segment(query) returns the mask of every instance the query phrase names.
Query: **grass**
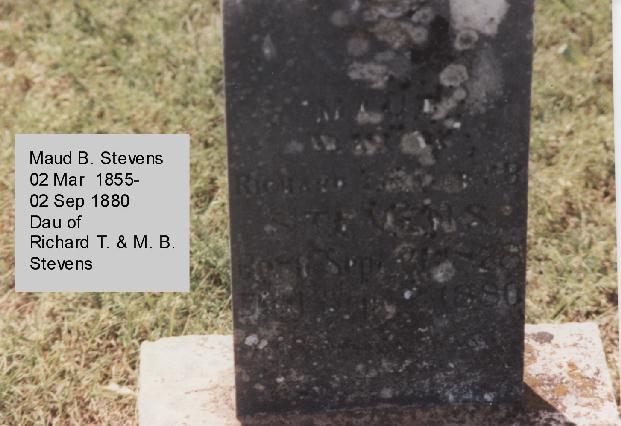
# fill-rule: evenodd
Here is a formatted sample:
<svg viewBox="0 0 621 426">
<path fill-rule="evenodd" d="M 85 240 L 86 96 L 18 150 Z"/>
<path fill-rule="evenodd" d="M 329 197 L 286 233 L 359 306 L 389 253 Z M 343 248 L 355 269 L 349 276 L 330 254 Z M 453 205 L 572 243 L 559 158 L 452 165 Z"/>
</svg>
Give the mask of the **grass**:
<svg viewBox="0 0 621 426">
<path fill-rule="evenodd" d="M 612 68 L 611 13 L 609 3 L 594 1 L 557 0 L 538 3 L 536 26 L 536 45 L 534 71 L 529 197 L 529 247 L 527 281 L 527 321 L 534 322 L 594 321 L 599 324 L 618 396 L 618 320 L 616 266 L 614 145 L 612 123 Z"/>
<path fill-rule="evenodd" d="M 227 255 L 226 187 L 220 25 L 217 1 L 179 0 L 1 0 L 0 5 L 0 425 L 134 424 L 139 342 L 165 336 L 230 331 L 231 318 Z M 13 289 L 13 136 L 21 132 L 92 132 L 191 133 L 191 222 L 191 292 L 187 294 L 16 294 Z M 530 190 L 527 320 L 533 322 L 596 321 L 600 325 L 611 370 L 617 383 L 617 293 L 615 265 L 615 201 L 612 126 L 612 92 L 610 3 L 593 0 L 548 0 L 537 5 Z"/>
</svg>

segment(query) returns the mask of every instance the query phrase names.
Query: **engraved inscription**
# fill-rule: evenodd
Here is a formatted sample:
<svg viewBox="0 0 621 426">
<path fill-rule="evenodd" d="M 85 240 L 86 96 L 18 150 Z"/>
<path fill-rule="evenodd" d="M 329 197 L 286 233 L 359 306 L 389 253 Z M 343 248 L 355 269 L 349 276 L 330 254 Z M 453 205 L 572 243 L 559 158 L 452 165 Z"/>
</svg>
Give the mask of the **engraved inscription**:
<svg viewBox="0 0 621 426">
<path fill-rule="evenodd" d="M 523 342 L 528 133 L 532 2 L 436 0 L 224 1 L 228 148 L 237 404 L 239 414 L 273 411 L 327 409 L 388 403 L 486 403 L 520 401 L 522 381 L 521 357 L 516 355 Z"/>
<path fill-rule="evenodd" d="M 287 174 L 265 175 L 261 175 L 257 173 L 250 174 L 237 174 L 233 176 L 233 188 L 236 194 L 243 196 L 267 196 L 272 194 L 279 195 L 296 195 L 301 194 L 324 193 L 338 191 L 343 191 L 345 188 L 345 179 L 336 175 L 320 174 L 311 178 L 306 178 L 299 176 Z"/>
</svg>

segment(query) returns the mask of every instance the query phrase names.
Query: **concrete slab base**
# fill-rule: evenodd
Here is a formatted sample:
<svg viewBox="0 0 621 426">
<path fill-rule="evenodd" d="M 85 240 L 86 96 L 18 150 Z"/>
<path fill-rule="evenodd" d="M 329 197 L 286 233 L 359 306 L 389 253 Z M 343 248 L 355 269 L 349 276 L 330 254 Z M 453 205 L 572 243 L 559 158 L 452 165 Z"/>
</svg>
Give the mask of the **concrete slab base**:
<svg viewBox="0 0 621 426">
<path fill-rule="evenodd" d="M 141 347 L 138 408 L 139 424 L 143 426 L 258 426 L 301 425 L 305 426 L 462 425 L 478 426 L 483 425 L 621 425 L 610 378 L 597 325 L 590 323 L 572 323 L 559 325 L 527 325 L 525 347 L 525 394 L 523 403 L 519 405 L 490 406 L 472 405 L 448 406 L 444 405 L 403 407 L 389 406 L 374 408 L 308 414 L 262 415 L 239 420 L 235 417 L 232 337 L 215 335 L 164 338 L 154 342 L 144 342 Z"/>
</svg>

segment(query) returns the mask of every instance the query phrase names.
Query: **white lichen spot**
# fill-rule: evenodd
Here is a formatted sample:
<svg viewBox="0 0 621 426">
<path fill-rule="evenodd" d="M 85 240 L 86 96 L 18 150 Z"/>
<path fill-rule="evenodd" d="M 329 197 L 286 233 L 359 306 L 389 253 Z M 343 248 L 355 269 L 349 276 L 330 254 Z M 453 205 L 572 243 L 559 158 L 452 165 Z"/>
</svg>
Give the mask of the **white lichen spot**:
<svg viewBox="0 0 621 426">
<path fill-rule="evenodd" d="M 259 343 L 257 347 L 261 350 L 268 346 L 268 341 L 266 339 L 262 339 Z"/>
<path fill-rule="evenodd" d="M 448 66 L 440 73 L 439 78 L 441 84 L 446 87 L 458 87 L 467 81 L 469 77 L 467 68 L 463 65 L 459 64 L 452 64 Z"/>
<path fill-rule="evenodd" d="M 268 224 L 264 226 L 264 231 L 269 235 L 273 234 L 277 232 L 277 228 L 273 225 L 272 224 Z"/>
<path fill-rule="evenodd" d="M 336 139 L 333 137 L 325 135 L 321 135 L 320 138 L 321 139 L 326 151 L 334 151 L 338 148 L 337 147 Z"/>
<path fill-rule="evenodd" d="M 286 154 L 298 154 L 303 152 L 304 150 L 304 144 L 296 140 L 291 140 L 286 146 L 284 152 Z"/>
<path fill-rule="evenodd" d="M 279 384 L 281 384 L 285 382 L 285 378 L 281 376 L 277 378 L 276 377 L 276 382 Z"/>
<path fill-rule="evenodd" d="M 395 317 L 397 311 L 397 307 L 395 305 L 384 302 L 385 318 L 387 320 L 389 320 Z"/>
<path fill-rule="evenodd" d="M 262 51 L 264 56 L 266 60 L 270 61 L 274 59 L 277 55 L 276 48 L 272 41 L 271 37 L 272 36 L 268 34 L 268 35 L 264 37 L 262 45 Z"/>
<path fill-rule="evenodd" d="M 431 166 L 435 164 L 435 158 L 432 151 L 431 146 L 428 146 L 421 154 L 418 158 L 419 163 L 423 166 Z"/>
<path fill-rule="evenodd" d="M 384 117 L 383 113 L 376 111 L 367 111 L 363 103 L 356 117 L 356 120 L 359 125 L 378 125 L 383 121 Z"/>
<path fill-rule="evenodd" d="M 409 155 L 416 156 L 420 164 L 424 166 L 430 166 L 436 163 L 433 154 L 432 147 L 426 143 L 422 133 L 415 131 L 406 134 L 402 136 L 400 146 L 402 153 Z"/>
<path fill-rule="evenodd" d="M 364 55 L 368 52 L 370 44 L 368 40 L 365 36 L 361 35 L 356 35 L 348 40 L 347 45 L 347 50 L 348 54 L 355 57 L 359 57 Z"/>
<path fill-rule="evenodd" d="M 389 399 L 393 397 L 393 391 L 391 388 L 385 387 L 387 388 L 383 388 L 380 392 L 380 397 L 383 399 Z"/>
<path fill-rule="evenodd" d="M 456 89 L 455 89 L 452 96 L 454 100 L 460 101 L 465 100 L 467 97 L 467 91 L 464 89 L 460 87 Z"/>
<path fill-rule="evenodd" d="M 459 32 L 456 36 L 454 46 L 456 50 L 461 51 L 469 50 L 475 47 L 478 41 L 479 37 L 477 31 L 466 29 Z"/>
<path fill-rule="evenodd" d="M 421 133 L 417 131 L 412 132 L 404 135 L 401 140 L 401 150 L 404 154 L 417 156 L 421 154 L 423 150 L 427 147 L 426 141 Z"/>
<path fill-rule="evenodd" d="M 503 20 L 509 8 L 509 3 L 505 0 L 450 0 L 450 10 L 453 27 L 458 31 L 468 29 L 476 30 L 480 33 L 491 36 L 496 36 L 500 24 Z"/>
<path fill-rule="evenodd" d="M 461 176 L 462 182 L 462 188 L 465 189 L 469 186 L 470 177 L 466 174 L 464 173 L 463 172 Z"/>
<path fill-rule="evenodd" d="M 331 274 L 336 275 L 340 272 L 339 268 L 334 264 L 332 262 L 328 262 L 326 265 L 326 271 Z"/>
<path fill-rule="evenodd" d="M 348 14 L 345 11 L 341 10 L 337 10 L 332 13 L 330 20 L 333 25 L 340 28 L 348 26 L 350 22 Z"/>
<path fill-rule="evenodd" d="M 329 135 L 321 134 L 318 138 L 312 137 L 311 140 L 313 147 L 316 151 L 335 151 L 337 148 L 337 141 L 335 137 Z"/>
<path fill-rule="evenodd" d="M 431 105 L 432 113 L 432 120 L 442 120 L 446 118 L 459 104 L 467 98 L 468 92 L 461 87 L 457 87 L 451 95 L 443 97 L 443 98 L 439 103 Z M 461 123 L 460 123 L 457 128 L 461 127 Z"/>
<path fill-rule="evenodd" d="M 474 113 L 481 113 L 485 111 L 491 102 L 495 100 L 502 94 L 503 82 L 504 80 L 502 72 L 502 67 L 491 48 L 488 47 L 481 50 L 474 62 L 472 69 L 472 76 L 466 85 L 468 92 L 468 96 L 467 105 L 472 109 Z"/>
<path fill-rule="evenodd" d="M 386 179 L 384 186 L 384 190 L 388 192 L 416 192 L 422 189 L 420 183 L 413 174 L 410 174 L 401 169 L 397 169 L 390 172 Z"/>
<path fill-rule="evenodd" d="M 352 80 L 364 81 L 369 84 L 372 89 L 384 89 L 389 76 L 389 71 L 387 66 L 385 65 L 372 62 L 367 63 L 355 62 L 349 66 L 348 75 Z"/>
<path fill-rule="evenodd" d="M 388 212 L 386 215 L 386 219 L 384 225 L 384 229 L 389 230 L 394 229 L 394 222 L 395 220 L 394 215 L 392 212 Z"/>
<path fill-rule="evenodd" d="M 484 400 L 487 402 L 493 402 L 495 398 L 495 397 L 494 393 L 489 393 L 489 392 L 484 394 Z"/>
<path fill-rule="evenodd" d="M 379 134 L 375 134 L 368 137 L 364 137 L 363 139 L 359 139 L 354 142 L 353 154 L 357 156 L 372 156 L 381 153 L 385 152 L 385 142 L 383 136 Z"/>
<path fill-rule="evenodd" d="M 406 290 L 403 295 L 403 296 L 405 300 L 409 300 L 413 297 L 414 293 L 410 290 Z"/>
<path fill-rule="evenodd" d="M 452 119 L 446 119 L 444 122 L 444 126 L 449 129 L 460 129 L 461 127 L 461 122 L 456 121 Z"/>
<path fill-rule="evenodd" d="M 454 277 L 456 272 L 452 262 L 447 260 L 437 265 L 431 269 L 431 275 L 433 279 L 437 282 L 441 283 L 445 283 L 449 281 Z"/>
<path fill-rule="evenodd" d="M 371 29 L 371 30 L 378 40 L 384 42 L 393 49 L 397 50 L 410 47 L 413 43 L 419 45 L 425 43 L 428 37 L 428 30 L 422 26 L 416 26 L 409 22 L 398 21 L 391 19 L 383 19 Z"/>
<path fill-rule="evenodd" d="M 365 8 L 362 15 L 364 20 L 367 22 L 375 22 L 381 18 L 386 18 L 393 20 L 404 16 L 410 10 L 410 3 L 407 1 L 382 0 L 380 1 L 367 1 L 365 4 Z"/>
<path fill-rule="evenodd" d="M 429 114 L 433 112 L 434 110 L 433 104 L 431 100 L 427 99 L 424 100 L 423 108 L 423 112 L 427 114 Z"/>
<path fill-rule="evenodd" d="M 446 118 L 450 113 L 454 109 L 458 106 L 458 102 L 452 97 L 444 97 L 438 104 L 433 105 L 433 109 L 432 120 L 442 120 Z"/>
<path fill-rule="evenodd" d="M 248 346 L 254 346 L 258 344 L 259 343 L 259 339 L 257 335 L 256 334 L 252 334 L 248 336 L 247 336 L 244 341 L 244 344 Z"/>
<path fill-rule="evenodd" d="M 402 364 L 399 370 L 399 372 L 402 372 L 406 370 L 409 366 L 413 364 L 413 361 L 410 359 L 406 359 Z"/>
<path fill-rule="evenodd" d="M 427 6 L 419 9 L 412 15 L 411 19 L 413 23 L 427 25 L 431 23 L 436 15 L 434 11 L 431 7 Z"/>
</svg>

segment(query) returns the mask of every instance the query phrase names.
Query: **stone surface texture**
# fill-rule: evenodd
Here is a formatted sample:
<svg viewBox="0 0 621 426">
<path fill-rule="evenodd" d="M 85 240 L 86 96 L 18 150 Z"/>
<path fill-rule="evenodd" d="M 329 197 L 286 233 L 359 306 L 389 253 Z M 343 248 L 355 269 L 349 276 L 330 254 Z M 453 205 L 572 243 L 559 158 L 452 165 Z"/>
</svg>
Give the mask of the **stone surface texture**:
<svg viewBox="0 0 621 426">
<path fill-rule="evenodd" d="M 516 401 L 522 397 L 525 253 L 533 0 L 227 0 L 223 1 L 231 231 L 236 387 L 239 413 L 276 412 L 419 402 L 455 403 Z"/>
<path fill-rule="evenodd" d="M 620 425 L 612 387 L 597 326 L 591 323 L 572 323 L 560 325 L 526 325 L 526 340 L 525 395 L 523 405 L 468 405 L 390 406 L 309 414 L 260 415 L 239 420 L 235 417 L 233 345 L 232 336 L 192 336 L 167 338 L 152 342 L 144 342 L 141 348 L 138 409 L 140 426 L 274 426 L 297 425 L 310 426 L 459 425 L 470 426 L 493 425 L 503 426 L 540 425 L 582 425 L 597 426 Z"/>
</svg>

